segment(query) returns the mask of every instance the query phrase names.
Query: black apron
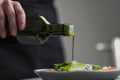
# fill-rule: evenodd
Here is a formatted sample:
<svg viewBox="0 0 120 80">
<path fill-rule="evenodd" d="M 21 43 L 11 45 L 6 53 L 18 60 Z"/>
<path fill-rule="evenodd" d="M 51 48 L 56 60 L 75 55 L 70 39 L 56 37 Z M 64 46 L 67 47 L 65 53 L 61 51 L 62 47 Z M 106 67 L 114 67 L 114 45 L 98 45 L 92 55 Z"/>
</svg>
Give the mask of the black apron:
<svg viewBox="0 0 120 80">
<path fill-rule="evenodd" d="M 52 68 L 54 63 L 59 63 L 64 61 L 63 49 L 62 48 L 60 37 L 55 37 L 49 38 L 49 40 L 45 43 L 41 45 L 27 45 L 19 44 L 16 39 L 17 38 L 12 37 L 8 37 L 5 39 L 0 39 L 0 80 L 17 80 L 27 78 L 37 77 L 37 76 L 33 71 L 34 69 L 43 68 Z M 53 23 L 57 23 L 57 18 L 56 11 L 53 4 L 53 0 L 18 0 L 22 5 L 27 15 L 32 14 L 36 14 L 44 16 L 49 22 Z"/>
</svg>

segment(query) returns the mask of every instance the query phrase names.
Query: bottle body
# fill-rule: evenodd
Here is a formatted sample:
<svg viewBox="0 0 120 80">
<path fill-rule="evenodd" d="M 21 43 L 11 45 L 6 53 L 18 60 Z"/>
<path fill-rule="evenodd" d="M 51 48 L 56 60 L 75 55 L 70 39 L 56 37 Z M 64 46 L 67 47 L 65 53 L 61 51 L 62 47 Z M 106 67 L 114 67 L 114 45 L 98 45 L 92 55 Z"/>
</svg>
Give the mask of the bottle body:
<svg viewBox="0 0 120 80">
<path fill-rule="evenodd" d="M 23 31 L 19 31 L 17 36 L 16 37 L 19 43 L 26 44 L 41 44 L 45 42 L 50 36 L 57 36 L 55 35 L 59 36 L 57 35 L 66 36 L 73 36 L 74 34 L 74 27 L 73 25 L 65 24 L 52 24 L 47 21 L 43 16 L 33 15 L 35 16 L 27 16 L 26 25 L 25 29 Z"/>
</svg>

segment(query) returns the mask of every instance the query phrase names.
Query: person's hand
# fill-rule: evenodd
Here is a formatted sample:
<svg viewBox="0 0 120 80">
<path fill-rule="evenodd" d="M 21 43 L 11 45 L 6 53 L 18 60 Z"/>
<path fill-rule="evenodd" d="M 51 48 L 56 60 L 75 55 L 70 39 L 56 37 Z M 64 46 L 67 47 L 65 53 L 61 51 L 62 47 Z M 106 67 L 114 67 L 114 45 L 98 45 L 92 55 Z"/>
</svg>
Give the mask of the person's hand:
<svg viewBox="0 0 120 80">
<path fill-rule="evenodd" d="M 26 20 L 26 16 L 24 11 L 20 3 L 16 1 L 6 0 L 0 0 L 0 37 L 2 38 L 6 38 L 7 33 L 6 35 L 5 21 L 5 15 L 6 15 L 8 20 L 10 33 L 12 36 L 16 36 L 18 31 L 19 30 L 23 30 L 25 28 Z"/>
</svg>

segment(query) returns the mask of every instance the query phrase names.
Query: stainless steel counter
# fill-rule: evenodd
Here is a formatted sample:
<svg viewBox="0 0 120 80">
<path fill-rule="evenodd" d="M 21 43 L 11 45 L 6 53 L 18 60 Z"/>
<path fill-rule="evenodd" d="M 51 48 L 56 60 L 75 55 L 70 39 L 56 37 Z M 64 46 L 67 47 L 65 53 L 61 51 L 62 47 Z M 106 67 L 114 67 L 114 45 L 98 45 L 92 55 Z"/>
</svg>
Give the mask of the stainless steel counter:
<svg viewBox="0 0 120 80">
<path fill-rule="evenodd" d="M 40 78 L 32 78 L 30 79 L 21 79 L 24 80 L 44 80 Z M 116 80 L 120 80 L 120 78 L 118 79 L 114 79 Z"/>
<path fill-rule="evenodd" d="M 25 79 L 21 79 L 24 80 L 44 80 L 42 79 L 38 77 L 39 78 L 35 78 Z M 114 80 L 120 80 L 120 77 L 117 77 L 119 78 Z"/>
</svg>

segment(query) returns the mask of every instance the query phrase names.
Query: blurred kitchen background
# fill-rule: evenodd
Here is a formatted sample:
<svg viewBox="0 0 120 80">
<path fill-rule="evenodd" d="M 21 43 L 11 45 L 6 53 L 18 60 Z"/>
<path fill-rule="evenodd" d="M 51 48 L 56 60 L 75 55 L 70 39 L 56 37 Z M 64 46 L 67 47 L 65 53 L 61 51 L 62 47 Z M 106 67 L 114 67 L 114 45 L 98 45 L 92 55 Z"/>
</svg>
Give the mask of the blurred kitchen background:
<svg viewBox="0 0 120 80">
<path fill-rule="evenodd" d="M 113 52 L 111 48 L 111 43 L 113 38 L 117 36 L 120 37 L 120 0 L 55 0 L 55 6 L 56 6 L 58 10 L 59 18 L 60 23 L 69 23 L 75 25 L 75 59 L 79 61 L 84 61 L 82 62 L 88 63 L 104 65 L 113 65 Z M 65 50 L 66 60 L 67 60 L 71 61 L 72 51 L 72 38 L 70 37 L 63 37 L 63 41 Z M 106 47 L 104 49 L 104 46 L 108 46 Z M 107 45 L 104 45 L 105 44 Z"/>
</svg>

